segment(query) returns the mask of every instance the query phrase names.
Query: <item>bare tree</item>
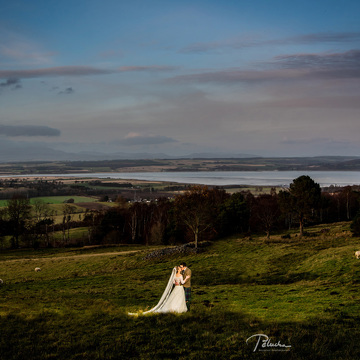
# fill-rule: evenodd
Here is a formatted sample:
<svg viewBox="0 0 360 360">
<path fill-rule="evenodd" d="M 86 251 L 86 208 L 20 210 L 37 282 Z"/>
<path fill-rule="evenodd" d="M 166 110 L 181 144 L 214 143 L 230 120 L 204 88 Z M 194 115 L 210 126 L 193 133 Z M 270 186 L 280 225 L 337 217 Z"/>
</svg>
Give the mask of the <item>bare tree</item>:
<svg viewBox="0 0 360 360">
<path fill-rule="evenodd" d="M 62 209 L 63 215 L 63 222 L 62 220 L 63 226 L 63 239 L 64 243 L 68 243 L 70 239 L 70 223 L 72 219 L 72 214 L 74 214 L 76 207 L 72 205 L 66 204 L 64 204 Z M 67 231 L 67 239 L 66 236 L 66 229 Z"/>
<path fill-rule="evenodd" d="M 255 200 L 254 212 L 261 223 L 261 225 L 265 231 L 268 239 L 270 239 L 270 233 L 278 219 L 280 212 L 278 203 L 276 195 L 271 195 L 266 194 L 258 196 Z"/>
<path fill-rule="evenodd" d="M 200 234 L 201 234 L 208 230 L 215 230 L 215 223 L 218 216 L 220 207 L 228 196 L 224 190 L 214 189 L 209 190 L 207 186 L 197 185 L 190 187 L 184 194 L 178 195 L 175 199 L 175 210 L 178 218 L 192 233 L 194 237 L 195 247 L 197 248 Z"/>
<path fill-rule="evenodd" d="M 22 195 L 15 194 L 11 199 L 7 201 L 7 211 L 10 223 L 12 226 L 12 234 L 13 236 L 11 240 L 11 248 L 19 248 L 19 237 L 25 230 L 26 222 L 30 219 L 30 215 L 31 209 L 30 202 L 28 198 Z"/>
</svg>

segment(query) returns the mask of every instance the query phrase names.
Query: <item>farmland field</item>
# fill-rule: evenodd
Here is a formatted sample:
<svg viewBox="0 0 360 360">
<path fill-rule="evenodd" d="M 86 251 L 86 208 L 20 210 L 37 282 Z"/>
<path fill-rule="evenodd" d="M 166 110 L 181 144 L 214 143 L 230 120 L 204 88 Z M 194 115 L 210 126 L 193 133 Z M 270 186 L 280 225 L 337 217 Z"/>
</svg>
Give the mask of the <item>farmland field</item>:
<svg viewBox="0 0 360 360">
<path fill-rule="evenodd" d="M 76 196 L 51 196 L 49 197 L 41 197 L 31 198 L 30 200 L 30 204 L 34 204 L 34 201 L 39 200 L 40 200 L 47 204 L 61 204 L 70 199 L 74 199 L 74 203 L 93 202 L 97 201 L 97 199 L 92 197 Z M 7 200 L 0 200 L 0 207 L 2 206 L 6 206 L 7 202 Z"/>
</svg>

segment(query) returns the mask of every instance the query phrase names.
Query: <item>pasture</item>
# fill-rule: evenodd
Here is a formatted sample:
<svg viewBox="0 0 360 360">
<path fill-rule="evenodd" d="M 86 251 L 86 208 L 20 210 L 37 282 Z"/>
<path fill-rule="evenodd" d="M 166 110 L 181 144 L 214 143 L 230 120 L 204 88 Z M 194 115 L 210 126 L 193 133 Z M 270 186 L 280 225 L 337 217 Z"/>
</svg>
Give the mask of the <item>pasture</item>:
<svg viewBox="0 0 360 360">
<path fill-rule="evenodd" d="M 76 203 L 81 203 L 94 202 L 98 200 L 98 199 L 92 197 L 78 196 L 50 196 L 46 197 L 39 197 L 31 198 L 30 200 L 30 204 L 33 205 L 37 199 L 47 204 L 62 204 L 69 200 L 69 199 L 73 199 L 75 204 Z M 0 207 L 7 206 L 7 200 L 0 200 Z"/>
<path fill-rule="evenodd" d="M 274 236 L 268 241 L 263 237 L 244 238 L 232 237 L 217 241 L 200 254 L 174 255 L 152 260 L 143 260 L 144 255 L 156 247 L 133 246 L 99 247 L 92 248 L 3 251 L 0 255 L 0 277 L 5 282 L 0 288 L 1 359 L 255 359 L 354 359 L 360 357 L 360 349 L 356 340 L 360 334 L 359 320 L 360 302 L 360 260 L 355 260 L 354 251 L 360 249 L 360 239 L 351 237 L 348 223 L 330 224 L 324 232 L 324 226 L 308 229 L 308 236 L 301 239 L 292 231 L 290 239 L 281 239 L 281 234 Z M 187 262 L 193 273 L 192 287 L 193 297 L 191 312 L 181 315 L 169 314 L 129 317 L 126 313 L 147 309 L 155 305 L 163 291 L 173 266 L 183 260 Z M 255 340 L 245 341 L 254 334 L 267 334 L 275 342 L 290 345 L 287 351 L 254 351 Z M 34 272 L 35 267 L 41 267 L 41 272 Z"/>
<path fill-rule="evenodd" d="M 87 209 L 88 210 L 99 210 L 108 208 L 116 205 L 115 203 L 101 202 L 96 198 L 92 197 L 80 196 L 49 196 L 47 197 L 38 197 L 30 199 L 30 205 L 34 205 L 37 200 L 39 200 L 48 205 L 49 209 L 51 212 L 51 217 L 54 221 L 55 224 L 59 224 L 63 222 L 63 212 L 64 206 L 69 199 L 73 199 L 75 201 L 69 204 L 73 210 L 71 215 L 74 221 L 81 220 Z M 0 200 L 0 207 L 7 207 L 7 200 Z"/>
</svg>

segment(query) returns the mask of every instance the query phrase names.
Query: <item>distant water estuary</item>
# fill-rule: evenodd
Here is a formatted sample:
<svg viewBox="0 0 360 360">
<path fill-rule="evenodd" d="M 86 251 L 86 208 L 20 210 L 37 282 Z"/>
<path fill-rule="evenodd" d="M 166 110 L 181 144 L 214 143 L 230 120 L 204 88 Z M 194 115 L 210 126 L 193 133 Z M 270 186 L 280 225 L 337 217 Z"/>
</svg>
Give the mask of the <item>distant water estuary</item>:
<svg viewBox="0 0 360 360">
<path fill-rule="evenodd" d="M 5 176 L 0 177 L 32 177 L 36 178 L 45 177 L 58 177 L 63 178 L 67 177 L 88 178 L 111 179 L 137 180 L 152 181 L 161 181 L 179 183 L 198 184 L 224 186 L 233 185 L 273 186 L 288 186 L 296 178 L 302 175 L 307 175 L 323 187 L 334 185 L 335 186 L 360 185 L 360 171 L 264 171 L 210 171 L 208 172 L 145 172 L 93 173 L 53 174 L 37 174 Z"/>
</svg>

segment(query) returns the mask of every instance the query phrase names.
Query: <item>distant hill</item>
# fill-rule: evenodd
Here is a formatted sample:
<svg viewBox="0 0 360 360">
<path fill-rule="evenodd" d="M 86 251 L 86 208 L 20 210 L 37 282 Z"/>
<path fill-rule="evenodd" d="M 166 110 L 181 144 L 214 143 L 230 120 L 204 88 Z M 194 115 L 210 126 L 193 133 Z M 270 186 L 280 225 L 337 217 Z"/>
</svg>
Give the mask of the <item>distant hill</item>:
<svg viewBox="0 0 360 360">
<path fill-rule="evenodd" d="M 25 144 L 21 147 L 8 145 L 5 151 L 0 151 L 0 163 L 38 161 L 70 161 L 74 160 L 79 161 L 91 161 L 95 160 L 99 161 L 110 160 L 125 160 L 160 159 L 192 159 L 199 158 L 203 159 L 226 158 L 248 158 L 257 157 L 256 155 L 244 154 L 220 153 L 194 153 L 187 155 L 173 156 L 162 153 L 129 153 L 119 152 L 113 153 L 91 152 L 88 151 L 75 153 L 52 149 L 52 148 L 42 145 L 30 145 Z"/>
<path fill-rule="evenodd" d="M 199 154 L 193 154 L 188 157 L 178 158 L 149 158 L 141 157 L 139 153 L 139 158 L 99 159 L 93 155 L 91 160 L 78 159 L 75 155 L 70 162 L 68 159 L 60 161 L 49 161 L 45 159 L 41 161 L 15 161 L 0 164 L 0 174 L 41 174 L 87 172 L 91 173 L 102 172 L 127 172 L 140 171 L 144 172 L 159 171 L 172 171 L 176 172 L 187 171 L 297 171 L 360 171 L 360 157 L 343 157 L 337 156 L 273 158 L 251 157 L 223 158 L 202 158 L 198 157 Z"/>
</svg>

